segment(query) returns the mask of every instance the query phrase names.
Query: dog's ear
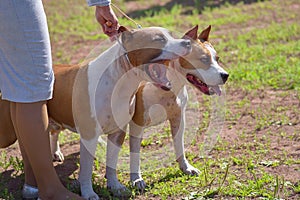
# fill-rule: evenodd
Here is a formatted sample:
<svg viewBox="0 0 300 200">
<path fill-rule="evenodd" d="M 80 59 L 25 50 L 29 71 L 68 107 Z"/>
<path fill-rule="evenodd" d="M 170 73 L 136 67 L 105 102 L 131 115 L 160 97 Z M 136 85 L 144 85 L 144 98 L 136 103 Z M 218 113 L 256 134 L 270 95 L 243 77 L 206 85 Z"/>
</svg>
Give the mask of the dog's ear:
<svg viewBox="0 0 300 200">
<path fill-rule="evenodd" d="M 197 39 L 198 31 L 198 25 L 197 25 L 185 33 L 185 35 L 181 38 L 186 39 L 191 39 L 195 40 Z"/>
<path fill-rule="evenodd" d="M 132 39 L 133 35 L 132 37 L 134 31 L 132 30 L 130 30 L 122 26 L 118 29 L 122 32 L 120 32 L 121 34 L 121 39 L 123 43 L 131 39 Z"/>
<path fill-rule="evenodd" d="M 204 41 L 208 41 L 209 37 L 210 29 L 211 31 L 211 25 L 208 26 L 208 27 L 201 32 L 198 38 L 199 39 L 203 42 Z"/>
<path fill-rule="evenodd" d="M 120 26 L 118 30 L 118 33 L 122 33 L 123 32 L 128 31 L 130 30 L 123 26 Z"/>
</svg>

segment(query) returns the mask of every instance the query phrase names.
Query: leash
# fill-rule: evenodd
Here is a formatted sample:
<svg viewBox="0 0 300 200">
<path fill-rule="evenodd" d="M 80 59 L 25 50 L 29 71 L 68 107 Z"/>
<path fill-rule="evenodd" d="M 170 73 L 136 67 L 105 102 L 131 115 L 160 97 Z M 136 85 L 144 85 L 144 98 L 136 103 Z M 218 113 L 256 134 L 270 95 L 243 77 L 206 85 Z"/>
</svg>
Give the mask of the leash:
<svg viewBox="0 0 300 200">
<path fill-rule="evenodd" d="M 140 29 L 143 27 L 139 24 L 125 13 L 117 6 L 115 4 L 111 3 L 112 6 L 117 10 L 126 18 L 130 21 L 134 23 L 137 27 L 139 29 Z M 122 48 L 124 51 L 125 53 L 126 51 L 126 50 L 122 44 L 117 36 L 114 36 L 114 38 Z M 108 27 L 112 26 L 112 22 L 111 21 L 107 21 L 106 24 Z M 128 59 L 127 53 L 126 56 Z"/>
<path fill-rule="evenodd" d="M 143 28 L 142 27 L 141 25 L 136 22 L 136 21 L 131 18 L 126 14 L 118 7 L 114 4 L 112 3 L 110 4 L 117 10 L 126 18 L 130 21 L 134 23 L 137 27 L 139 29 Z"/>
<path fill-rule="evenodd" d="M 113 40 L 117 41 L 117 42 L 120 46 L 124 52 L 124 56 L 125 58 L 123 59 L 126 64 L 125 65 L 130 67 L 127 68 L 129 68 L 133 65 L 130 62 L 127 51 L 120 40 L 119 39 L 116 35 L 112 37 L 115 39 Z M 143 27 L 139 24 L 125 13 L 117 6 L 115 4 L 111 3 L 112 7 L 114 7 L 119 12 L 126 18 L 130 21 L 134 23 L 137 27 L 139 29 L 140 29 Z M 112 22 L 107 20 L 106 25 L 110 27 L 111 25 L 112 27 Z"/>
</svg>

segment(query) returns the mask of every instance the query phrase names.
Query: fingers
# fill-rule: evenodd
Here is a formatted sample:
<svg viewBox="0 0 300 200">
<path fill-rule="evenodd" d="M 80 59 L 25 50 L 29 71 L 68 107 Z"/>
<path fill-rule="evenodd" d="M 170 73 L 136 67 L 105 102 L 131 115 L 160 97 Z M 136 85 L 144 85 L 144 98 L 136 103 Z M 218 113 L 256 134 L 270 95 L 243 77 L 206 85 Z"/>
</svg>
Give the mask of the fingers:
<svg viewBox="0 0 300 200">
<path fill-rule="evenodd" d="M 118 32 L 119 25 L 118 24 L 114 24 L 110 21 L 106 21 L 104 25 L 103 26 L 104 33 L 111 37 L 117 34 Z"/>
<path fill-rule="evenodd" d="M 105 6 L 99 7 L 101 6 L 96 6 L 96 10 L 95 12 L 96 18 L 99 24 L 100 24 L 102 28 L 104 33 L 110 37 L 114 37 L 113 36 L 118 34 L 118 30 L 119 26 L 118 20 L 115 14 L 111 8 L 110 6 Z"/>
<path fill-rule="evenodd" d="M 112 22 L 111 21 L 107 21 L 105 24 L 109 27 L 113 26 L 112 25 Z"/>
<path fill-rule="evenodd" d="M 102 29 L 104 33 L 108 36 L 109 36 L 111 41 L 114 41 L 114 36 L 118 34 L 118 28 L 115 26 L 110 25 L 111 22 L 109 21 L 106 22 L 108 23 L 101 24 Z"/>
</svg>

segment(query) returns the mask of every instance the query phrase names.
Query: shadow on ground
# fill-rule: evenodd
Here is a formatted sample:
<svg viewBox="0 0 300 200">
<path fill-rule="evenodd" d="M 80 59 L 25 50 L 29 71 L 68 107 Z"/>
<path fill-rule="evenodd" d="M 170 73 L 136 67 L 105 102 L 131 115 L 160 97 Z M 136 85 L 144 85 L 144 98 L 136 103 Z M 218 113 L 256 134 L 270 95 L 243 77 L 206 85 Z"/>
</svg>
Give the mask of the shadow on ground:
<svg viewBox="0 0 300 200">
<path fill-rule="evenodd" d="M 14 169 L 9 169 L 0 174 L 0 199 L 22 199 L 21 195 L 21 191 L 24 183 L 24 172 L 18 172 Z M 55 169 L 60 179 L 66 187 L 70 188 L 73 191 L 77 193 L 79 192 L 79 186 L 76 180 L 75 179 L 71 179 L 70 177 L 77 169 L 78 171 L 78 164 L 77 166 L 79 156 L 79 152 L 76 152 L 65 157 L 65 161 L 62 163 L 57 163 L 55 167 Z"/>
<path fill-rule="evenodd" d="M 180 5 L 184 8 L 185 7 L 188 9 L 184 9 L 184 13 L 181 14 L 190 14 L 195 10 L 197 10 L 199 14 L 206 8 L 216 8 L 228 3 L 234 5 L 240 3 L 249 4 L 258 2 L 264 0 L 183 0 L 172 0 L 162 6 L 158 6 L 156 5 L 146 9 L 137 10 L 127 13 L 127 15 L 133 18 L 138 18 L 148 16 L 153 16 L 155 12 L 156 13 L 161 11 L 162 10 L 170 10 L 176 5 Z M 129 1 L 131 0 L 126 0 Z"/>
</svg>

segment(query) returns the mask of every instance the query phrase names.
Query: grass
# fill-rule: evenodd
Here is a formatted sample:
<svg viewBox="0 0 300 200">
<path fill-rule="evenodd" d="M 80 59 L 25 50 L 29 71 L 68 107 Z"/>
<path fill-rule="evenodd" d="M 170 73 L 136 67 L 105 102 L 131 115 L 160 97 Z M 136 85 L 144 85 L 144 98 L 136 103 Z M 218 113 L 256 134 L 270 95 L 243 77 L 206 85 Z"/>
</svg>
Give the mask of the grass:
<svg viewBox="0 0 300 200">
<path fill-rule="evenodd" d="M 150 157 L 148 162 L 144 166 L 143 177 L 149 186 L 143 195 L 133 189 L 132 194 L 135 199 L 298 199 L 300 195 L 300 182 L 289 176 L 289 172 L 300 173 L 300 166 L 299 152 L 293 155 L 290 151 L 290 146 L 299 145 L 299 120 L 300 112 L 299 107 L 300 93 L 300 36 L 299 13 L 295 6 L 300 6 L 298 0 L 289 0 L 285 1 L 273 0 L 247 4 L 240 3 L 236 5 L 226 4 L 213 8 L 208 6 L 203 8 L 200 16 L 195 9 L 187 15 L 183 13 L 192 8 L 176 5 L 169 10 L 165 9 L 159 11 L 149 10 L 145 16 L 134 19 L 143 26 L 162 26 L 183 33 L 197 23 L 202 28 L 212 24 L 211 40 L 230 75 L 230 79 L 227 84 L 226 120 L 223 131 L 227 133 L 226 137 L 219 137 L 211 152 L 206 156 L 201 156 L 200 151 L 203 146 L 201 139 L 209 124 L 210 116 L 210 111 L 204 108 L 210 106 L 210 99 L 204 96 L 200 103 L 190 100 L 188 109 L 192 111 L 198 110 L 199 124 L 194 123 L 192 127 L 188 127 L 186 135 L 194 137 L 187 149 L 187 159 L 202 172 L 199 176 L 187 176 L 180 171 L 175 161 L 161 163 L 160 157 Z M 101 31 L 94 18 L 93 8 L 89 8 L 82 2 L 74 0 L 67 1 L 49 1 L 45 3 L 53 49 L 53 58 L 55 63 L 77 61 L 83 60 L 85 56 L 75 58 L 71 57 L 84 50 L 88 52 L 93 48 L 90 44 L 95 45 L 100 41 L 106 38 Z M 5 184 L 11 180 L 24 181 L 23 165 L 19 157 L 9 157 L 6 151 L 1 151 L 0 160 L 0 198 L 9 199 L 18 199 L 20 194 L 12 191 Z M 170 141 L 170 129 L 164 125 L 157 132 L 143 141 L 142 147 L 145 152 L 160 148 L 165 143 Z M 93 182 L 95 190 L 105 199 L 114 199 L 105 188 L 104 169 L 102 160 L 97 158 L 93 174 Z M 61 134 L 60 141 L 63 145 L 70 145 L 78 140 L 78 135 L 74 134 L 67 135 Z M 124 170 L 119 173 L 120 181 L 130 187 L 128 171 Z M 120 23 L 126 26 L 133 27 L 135 26 L 120 16 Z M 121 8 L 126 9 L 126 0 L 117 2 Z M 76 178 L 78 170 L 69 175 L 70 179 Z M 100 150 L 96 153 L 103 158 L 104 153 Z M 124 156 L 128 150 L 128 146 L 123 148 Z M 69 186 L 70 191 L 79 191 Z M 165 167 L 155 167 L 162 163 Z"/>
<path fill-rule="evenodd" d="M 299 59 L 297 59 L 300 45 L 299 40 L 291 42 L 291 38 L 297 37 L 300 33 L 300 29 L 297 24 L 293 23 L 288 26 L 284 24 L 271 23 L 268 27 L 257 30 L 253 30 L 233 38 L 228 42 L 229 51 L 232 51 L 232 58 L 231 62 L 238 63 L 236 67 L 232 68 L 232 83 L 242 85 L 248 90 L 259 89 L 267 87 L 271 87 L 275 89 L 294 89 L 299 90 L 299 81 L 300 69 L 292 66 L 299 66 Z M 262 57 L 267 59 L 261 59 Z M 249 83 L 245 83 L 246 80 Z"/>
</svg>

